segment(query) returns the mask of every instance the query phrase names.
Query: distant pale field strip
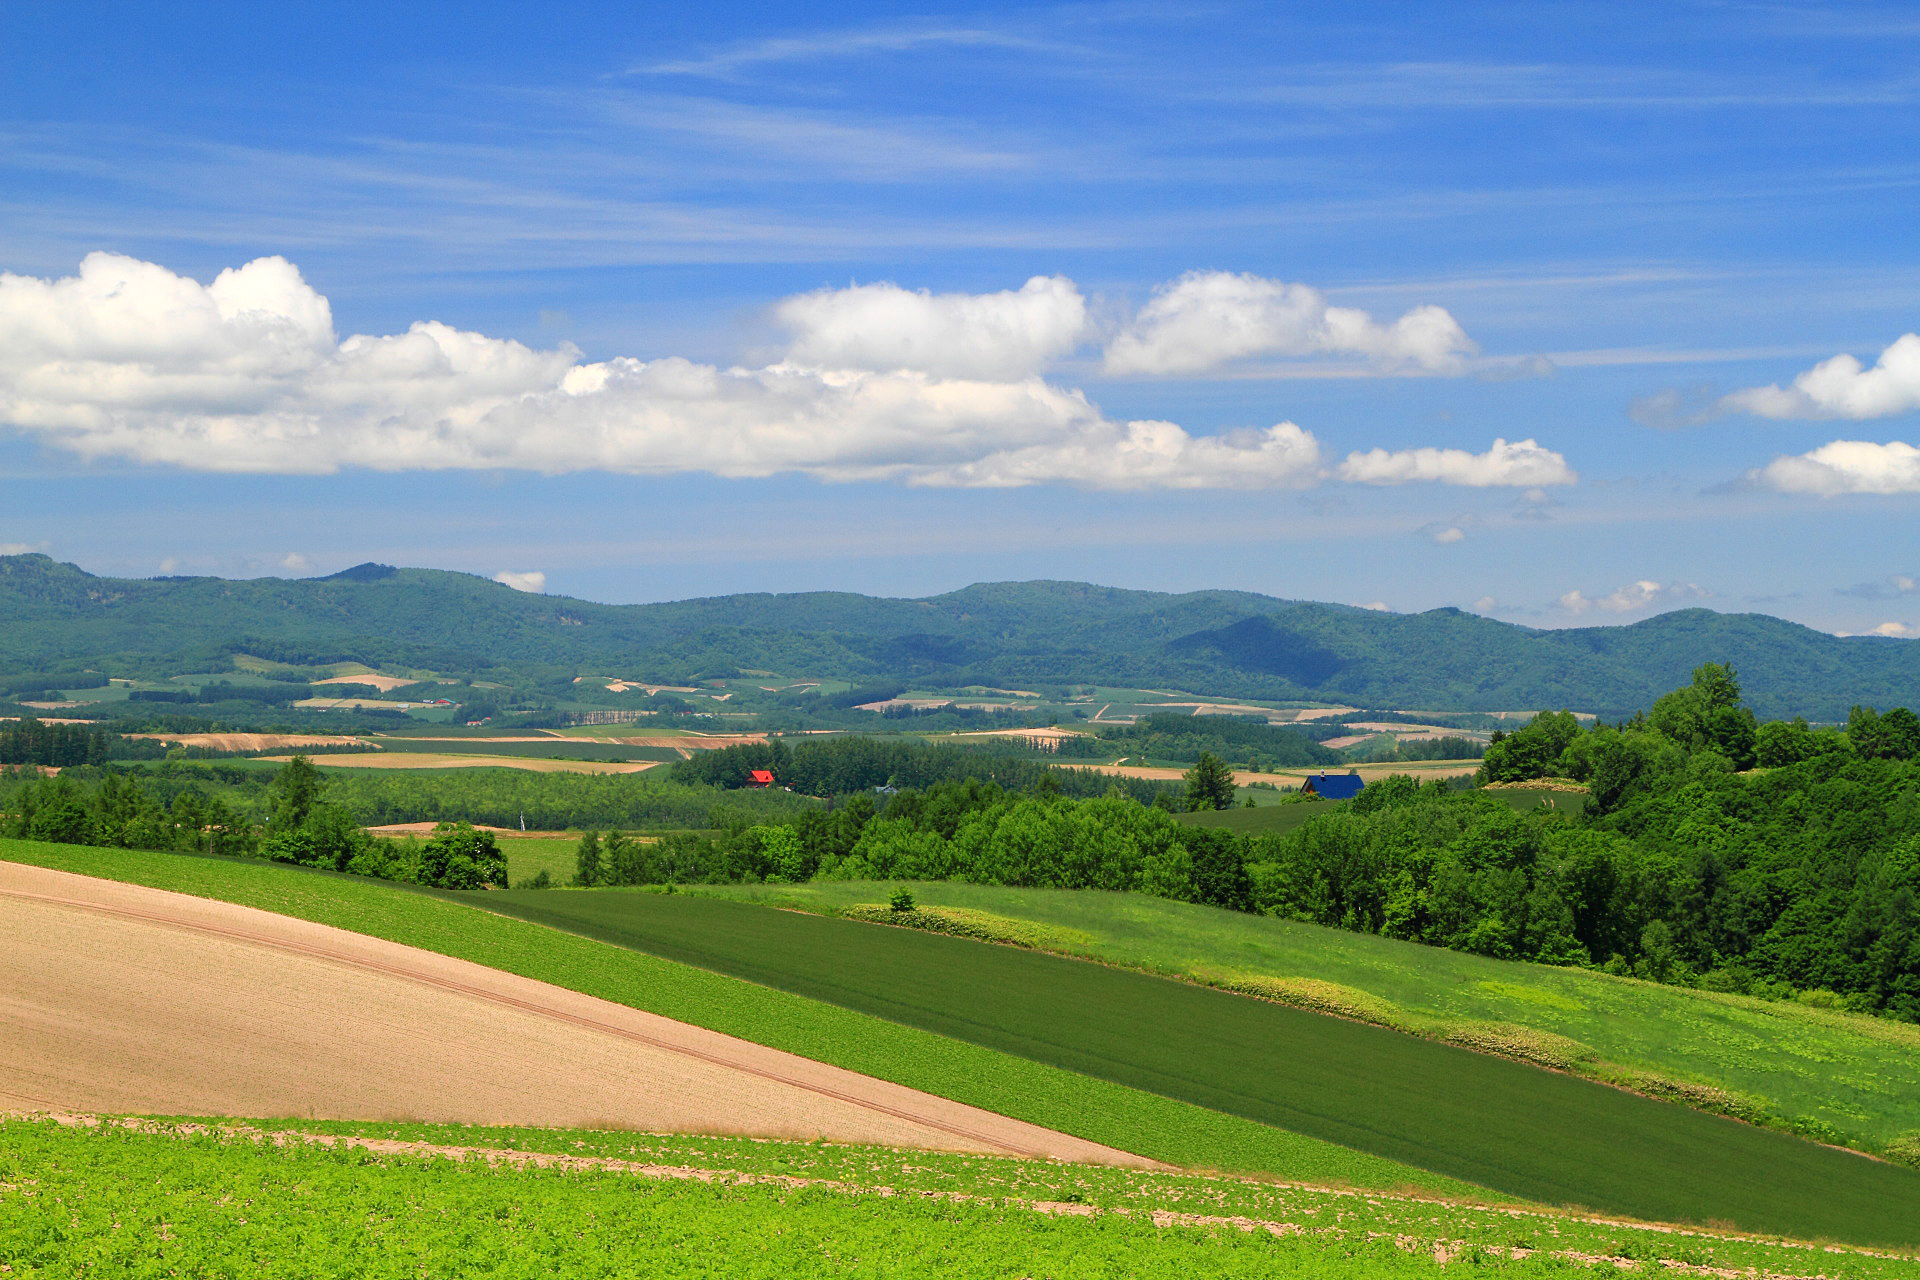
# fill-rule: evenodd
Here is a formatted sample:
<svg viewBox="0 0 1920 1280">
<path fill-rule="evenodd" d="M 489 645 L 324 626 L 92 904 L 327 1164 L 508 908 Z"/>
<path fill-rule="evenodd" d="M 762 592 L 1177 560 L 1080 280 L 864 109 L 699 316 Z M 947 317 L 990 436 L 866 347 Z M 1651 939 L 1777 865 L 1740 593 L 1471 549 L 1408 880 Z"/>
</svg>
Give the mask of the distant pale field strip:
<svg viewBox="0 0 1920 1280">
<path fill-rule="evenodd" d="M 1331 766 L 1325 769 L 1303 769 L 1279 772 L 1234 771 L 1236 785 L 1245 786 L 1265 782 L 1280 786 L 1298 786 L 1310 774 L 1358 772 L 1363 778 L 1402 774 L 1424 779 L 1470 776 L 1482 766 L 1479 760 L 1460 761 L 1426 761 L 1411 763 L 1373 763 L 1354 765 Z M 1182 779 L 1187 771 L 1181 768 L 1097 764 L 1074 762 L 1062 762 L 1055 767 L 1084 769 L 1105 774 L 1149 780 L 1170 781 Z"/>
<path fill-rule="evenodd" d="M 542 840 L 578 840 L 581 833 L 560 831 L 522 831 L 518 829 L 480 824 L 472 824 L 476 830 L 492 833 L 503 838 Z M 411 835 L 430 836 L 441 824 L 435 821 L 412 822 L 388 824 L 366 827 L 368 833 L 375 836 L 400 837 Z"/>
<path fill-rule="evenodd" d="M 383 692 L 389 692 L 394 689 L 422 683 L 419 679 L 367 673 L 369 674 L 351 674 L 335 676 L 310 682 L 315 685 L 349 684 L 373 687 Z M 428 681 L 432 683 L 455 683 L 451 681 Z"/>
<path fill-rule="evenodd" d="M 242 752 L 308 747 L 335 747 L 345 745 L 357 745 L 376 750 L 375 745 L 359 737 L 306 734 L 212 733 L 167 734 L 162 733 L 137 733 L 126 735 L 131 738 L 161 741 L 188 747 L 197 747 L 214 750 Z"/>
<path fill-rule="evenodd" d="M 1123 1152 L 722 1034 L 439 954 L 246 907 L 0 861 L 0 1021 L 0 1105 L 14 1109 L 423 1121 L 750 1134 L 1152 1166 Z"/>
<path fill-rule="evenodd" d="M 375 751 L 364 754 L 332 754 L 319 758 L 315 763 L 325 768 L 422 769 L 501 767 L 538 772 L 571 772 L 601 774 L 639 773 L 657 766 L 657 761 L 582 761 L 521 757 Z M 269 761 L 283 763 L 293 758 L 289 754 L 260 757 Z"/>
</svg>

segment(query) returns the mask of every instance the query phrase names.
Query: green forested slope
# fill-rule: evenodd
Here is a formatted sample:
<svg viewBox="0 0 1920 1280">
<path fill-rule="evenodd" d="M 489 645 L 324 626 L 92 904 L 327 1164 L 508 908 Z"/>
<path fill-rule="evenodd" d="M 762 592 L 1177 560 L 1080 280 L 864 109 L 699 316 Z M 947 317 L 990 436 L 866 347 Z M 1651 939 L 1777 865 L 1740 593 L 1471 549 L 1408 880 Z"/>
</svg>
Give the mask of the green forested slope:
<svg viewBox="0 0 1920 1280">
<path fill-rule="evenodd" d="M 889 676 L 948 685 L 1062 683 L 1189 689 L 1220 695 L 1354 702 L 1364 706 L 1510 710 L 1569 706 L 1609 713 L 1642 708 L 1705 661 L 1731 662 L 1760 714 L 1841 718 L 1853 703 L 1906 704 L 1920 694 L 1920 645 L 1877 637 L 1840 638 L 1771 617 L 1684 610 L 1630 626 L 1539 632 L 1445 608 L 1407 616 L 1223 590 L 1168 594 L 1055 582 L 981 584 L 923 600 L 880 599 L 847 593 L 755 594 L 619 607 L 517 592 L 473 575 L 368 565 L 323 579 L 108 579 L 38 555 L 0 557 L 0 664 L 23 671 L 68 670 L 108 657 L 215 660 L 236 650 L 301 661 L 357 661 L 467 670 L 493 665 L 536 665 L 679 678 L 736 667 L 849 678 Z"/>
</svg>

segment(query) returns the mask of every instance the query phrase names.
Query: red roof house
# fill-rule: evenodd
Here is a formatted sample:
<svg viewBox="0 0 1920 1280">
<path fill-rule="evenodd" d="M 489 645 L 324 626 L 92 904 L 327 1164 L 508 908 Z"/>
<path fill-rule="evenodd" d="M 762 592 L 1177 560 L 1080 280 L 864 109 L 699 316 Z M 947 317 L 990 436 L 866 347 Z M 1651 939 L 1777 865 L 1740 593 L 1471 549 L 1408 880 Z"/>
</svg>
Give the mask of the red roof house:
<svg viewBox="0 0 1920 1280">
<path fill-rule="evenodd" d="M 749 772 L 747 784 L 748 788 L 768 788 L 774 784 L 774 775 L 770 770 L 762 769 L 756 769 Z"/>
</svg>

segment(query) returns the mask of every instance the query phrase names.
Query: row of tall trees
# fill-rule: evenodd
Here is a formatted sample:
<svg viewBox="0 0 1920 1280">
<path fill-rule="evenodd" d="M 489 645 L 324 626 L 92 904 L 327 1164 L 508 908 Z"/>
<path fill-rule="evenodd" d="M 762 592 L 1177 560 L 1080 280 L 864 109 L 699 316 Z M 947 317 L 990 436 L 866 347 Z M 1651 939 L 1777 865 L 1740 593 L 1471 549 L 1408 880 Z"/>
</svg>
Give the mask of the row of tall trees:
<svg viewBox="0 0 1920 1280">
<path fill-rule="evenodd" d="M 464 822 L 442 823 L 426 841 L 391 841 L 371 836 L 345 807 L 328 799 L 329 780 L 304 757 L 295 757 L 272 778 L 264 823 L 195 785 L 149 791 L 137 778 L 109 771 L 90 786 L 64 775 L 45 780 L 29 778 L 11 792 L 7 810 L 0 818 L 0 834 L 16 838 L 108 847 L 262 857 L 300 865 L 450 889 L 474 889 L 507 883 L 506 863 L 493 835 Z"/>
</svg>

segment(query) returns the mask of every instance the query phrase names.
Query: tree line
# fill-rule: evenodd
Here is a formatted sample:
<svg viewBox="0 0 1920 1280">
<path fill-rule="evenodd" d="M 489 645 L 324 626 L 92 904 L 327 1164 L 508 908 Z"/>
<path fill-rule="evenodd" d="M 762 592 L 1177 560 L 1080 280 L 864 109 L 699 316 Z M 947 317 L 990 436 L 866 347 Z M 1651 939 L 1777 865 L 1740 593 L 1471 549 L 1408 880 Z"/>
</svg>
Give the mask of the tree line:
<svg viewBox="0 0 1920 1280">
<path fill-rule="evenodd" d="M 17 777 L 0 820 L 0 836 L 60 843 L 234 856 L 257 856 L 288 863 L 442 888 L 469 889 L 506 884 L 506 864 L 493 835 L 464 822 L 442 822 L 427 840 L 393 841 L 372 837 L 346 807 L 327 796 L 332 783 L 304 757 L 296 757 L 264 784 L 264 821 L 255 822 L 249 806 L 237 806 L 195 784 L 150 789 L 128 774 L 106 771 L 88 786 L 66 774 L 46 780 Z"/>
<path fill-rule="evenodd" d="M 1244 834 L 1179 825 L 1165 810 L 1117 793 L 1080 799 L 1043 786 L 1016 791 L 988 781 L 947 781 L 778 823 L 742 824 L 712 837 L 685 835 L 624 849 L 618 859 L 582 854 L 579 884 L 835 879 L 949 879 L 988 884 L 1137 891 L 1511 959 L 1591 967 L 1650 980 L 1772 997 L 1792 995 L 1920 1022 L 1920 737 L 1910 712 L 1857 710 L 1843 729 L 1753 720 L 1731 670 L 1709 663 L 1686 685 L 1624 724 L 1584 727 L 1569 713 L 1546 713 L 1489 748 L 1480 781 L 1509 782 L 1560 776 L 1591 788 L 1586 807 L 1519 809 L 1497 791 L 1391 777 L 1369 784 L 1355 799 L 1288 832 Z M 1190 791 L 1225 773 L 1215 758 L 1189 774 Z"/>
<path fill-rule="evenodd" d="M 1159 792 L 1175 790 L 1170 784 L 1138 779 L 1115 778 L 1089 770 L 1059 769 L 1031 755 L 1010 756 L 1001 742 L 973 746 L 930 744 L 912 739 L 838 736 L 804 739 L 794 745 L 781 738 L 700 752 L 674 763 L 669 774 L 673 781 L 722 787 L 731 790 L 746 788 L 755 769 L 772 772 L 777 787 L 811 797 L 845 796 L 887 787 L 917 789 L 967 779 L 991 782 L 1011 791 L 1044 784 L 1056 787 L 1064 794 L 1087 797 L 1101 795 L 1115 787 L 1148 804 Z"/>
</svg>

